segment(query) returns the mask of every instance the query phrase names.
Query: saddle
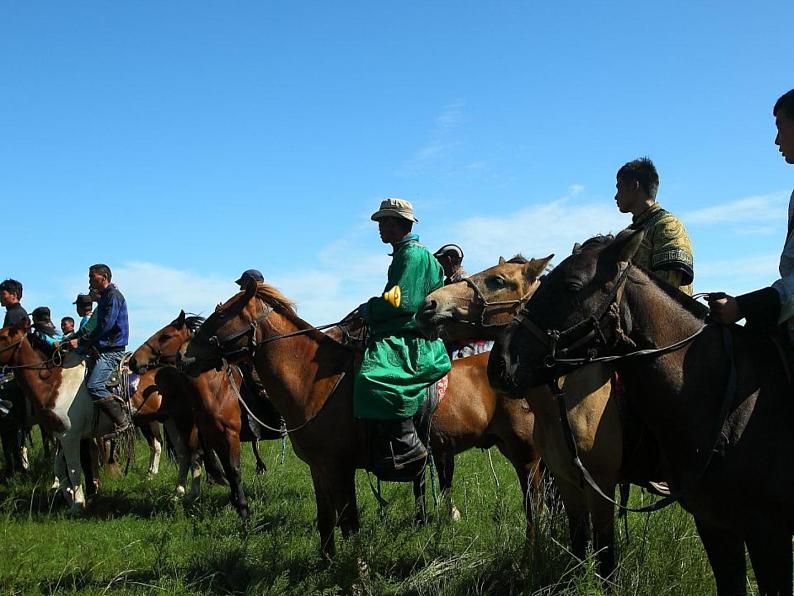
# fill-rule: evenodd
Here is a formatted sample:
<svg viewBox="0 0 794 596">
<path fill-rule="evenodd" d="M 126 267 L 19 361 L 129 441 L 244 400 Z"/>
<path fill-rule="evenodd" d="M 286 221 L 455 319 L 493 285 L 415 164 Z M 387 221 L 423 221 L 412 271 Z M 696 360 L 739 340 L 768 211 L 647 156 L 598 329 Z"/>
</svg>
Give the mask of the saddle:
<svg viewBox="0 0 794 596">
<path fill-rule="evenodd" d="M 433 414 L 446 393 L 449 378 L 445 376 L 427 387 L 425 397 L 419 410 L 412 418 L 385 420 L 366 419 L 370 461 L 369 469 L 382 481 L 405 482 L 412 482 L 423 472 L 430 450 L 430 432 Z"/>
<path fill-rule="evenodd" d="M 128 364 L 131 357 L 131 353 L 127 352 L 121 360 L 118 367 L 109 377 L 105 385 L 113 394 L 115 398 L 125 404 L 128 404 L 132 396 L 137 390 L 141 376 L 132 372 Z"/>
</svg>

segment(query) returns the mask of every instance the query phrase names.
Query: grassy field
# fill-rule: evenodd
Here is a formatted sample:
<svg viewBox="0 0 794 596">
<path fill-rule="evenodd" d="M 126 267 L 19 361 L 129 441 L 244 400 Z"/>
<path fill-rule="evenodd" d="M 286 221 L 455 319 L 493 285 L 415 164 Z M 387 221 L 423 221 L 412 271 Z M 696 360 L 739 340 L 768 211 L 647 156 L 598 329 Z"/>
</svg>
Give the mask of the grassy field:
<svg viewBox="0 0 794 596">
<path fill-rule="evenodd" d="M 381 514 L 364 473 L 359 472 L 357 483 L 362 525 L 360 534 L 347 542 L 338 541 L 338 556 L 329 564 L 319 557 L 314 498 L 307 467 L 288 448 L 284 465 L 278 463 L 279 443 L 261 443 L 270 472 L 256 477 L 249 447 L 245 445 L 244 484 L 252 506 L 252 518 L 244 525 L 229 505 L 227 487 L 205 485 L 200 503 L 189 505 L 172 500 L 175 466 L 164 459 L 158 477 L 145 480 L 146 455 L 143 443 L 128 476 L 103 479 L 102 490 L 83 517 L 72 518 L 47 489 L 51 482 L 50 464 L 36 454 L 32 472 L 0 488 L 2 539 L 0 546 L 0 589 L 2 593 L 281 594 L 591 594 L 713 594 L 713 579 L 690 516 L 675 506 L 653 515 L 630 515 L 628 541 L 621 525 L 619 544 L 620 569 L 609 584 L 596 577 L 594 557 L 580 563 L 569 556 L 564 516 L 539 513 L 537 542 L 526 548 L 520 497 L 512 467 L 493 449 L 494 476 L 483 451 L 471 451 L 458 458 L 454 498 L 464 517 L 454 524 L 429 500 L 431 523 L 421 527 L 414 525 L 410 485 L 384 485 L 383 495 L 389 504 Z"/>
</svg>

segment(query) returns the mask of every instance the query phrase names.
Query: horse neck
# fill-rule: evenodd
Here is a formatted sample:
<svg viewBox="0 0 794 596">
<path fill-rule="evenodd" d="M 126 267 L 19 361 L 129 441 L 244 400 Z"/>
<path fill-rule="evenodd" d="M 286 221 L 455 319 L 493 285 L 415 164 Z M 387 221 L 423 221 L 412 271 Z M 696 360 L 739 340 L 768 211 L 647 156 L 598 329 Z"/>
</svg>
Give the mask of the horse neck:
<svg viewBox="0 0 794 596">
<path fill-rule="evenodd" d="M 58 390 L 61 384 L 63 370 L 59 367 L 51 366 L 45 368 L 46 360 L 42 354 L 33 348 L 26 337 L 21 343 L 11 363 L 14 366 L 21 367 L 14 371 L 15 377 L 33 403 L 42 408 L 53 408 L 58 397 Z"/>
<path fill-rule="evenodd" d="M 318 331 L 305 334 L 277 340 L 260 346 L 257 350 L 254 363 L 260 379 L 271 400 L 290 426 L 295 426 L 313 417 L 322 407 L 350 360 L 350 352 Z M 274 311 L 267 320 L 260 323 L 260 330 L 264 326 L 272 328 L 270 333 L 265 333 L 265 338 L 309 328 L 309 324 Z"/>
<path fill-rule="evenodd" d="M 619 361 L 616 367 L 622 383 L 627 388 L 627 398 L 658 440 L 669 459 L 674 460 L 692 451 L 688 444 L 689 436 L 686 432 L 677 432 L 686 416 L 687 398 L 684 389 L 683 362 L 691 344 L 687 344 L 674 352 L 657 358 L 653 356 Z M 694 334 L 702 327 L 704 322 L 668 295 L 651 280 L 641 283 L 627 283 L 625 296 L 632 322 L 629 335 L 639 348 L 656 348 L 669 346 Z"/>
</svg>

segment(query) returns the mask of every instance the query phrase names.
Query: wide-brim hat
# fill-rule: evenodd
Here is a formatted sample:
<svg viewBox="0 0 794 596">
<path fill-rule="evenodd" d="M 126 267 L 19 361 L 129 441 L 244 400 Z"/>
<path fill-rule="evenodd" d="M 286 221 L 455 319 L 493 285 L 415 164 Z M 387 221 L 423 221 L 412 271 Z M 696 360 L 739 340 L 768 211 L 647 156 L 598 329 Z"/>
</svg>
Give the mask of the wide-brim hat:
<svg viewBox="0 0 794 596">
<path fill-rule="evenodd" d="M 72 304 L 76 305 L 79 307 L 84 307 L 91 306 L 93 301 L 91 296 L 87 294 L 78 294 L 77 298 Z"/>
<path fill-rule="evenodd" d="M 371 219 L 375 221 L 388 217 L 393 217 L 405 219 L 415 223 L 420 221 L 415 217 L 412 204 L 409 201 L 397 198 L 387 198 L 381 202 L 379 210 L 372 214 Z"/>
</svg>

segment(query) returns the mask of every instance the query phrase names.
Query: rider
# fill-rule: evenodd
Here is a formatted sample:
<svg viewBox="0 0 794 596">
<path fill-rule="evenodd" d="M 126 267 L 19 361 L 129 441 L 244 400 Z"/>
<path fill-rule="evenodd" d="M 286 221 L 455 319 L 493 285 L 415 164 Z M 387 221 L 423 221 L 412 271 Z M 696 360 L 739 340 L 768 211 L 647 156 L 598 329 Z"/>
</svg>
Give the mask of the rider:
<svg viewBox="0 0 794 596">
<path fill-rule="evenodd" d="M 692 294 L 693 270 L 693 258 L 691 242 L 683 225 L 678 218 L 661 207 L 656 201 L 656 197 L 659 184 L 659 176 L 653 163 L 647 156 L 627 163 L 620 168 L 616 175 L 617 189 L 615 200 L 620 211 L 632 214 L 632 223 L 628 229 L 645 229 L 644 239 L 633 260 L 634 263 L 648 270 L 669 284 L 690 295 Z"/>
<path fill-rule="evenodd" d="M 743 318 L 750 324 L 766 327 L 773 327 L 780 323 L 787 323 L 789 339 L 794 340 L 794 285 L 794 219 L 794 191 L 789 202 L 788 215 L 788 230 L 779 265 L 780 278 L 768 287 L 735 297 L 722 294 L 710 295 L 709 302 L 712 318 L 724 324 L 733 323 Z M 775 142 L 787 164 L 794 164 L 794 88 L 779 98 L 773 108 L 777 132 Z"/>
<path fill-rule="evenodd" d="M 75 331 L 74 326 L 75 322 L 73 317 L 69 316 L 64 316 L 66 317 L 62 317 L 60 324 L 61 330 L 63 335 L 67 335 Z"/>
<path fill-rule="evenodd" d="M 51 319 L 51 313 L 49 308 L 45 306 L 41 306 L 34 309 L 31 314 L 33 322 L 33 335 L 51 347 L 58 347 L 61 341 L 61 336 L 57 331 Z"/>
<path fill-rule="evenodd" d="M 427 453 L 417 435 L 412 419 L 423 403 L 427 386 L 442 378 L 452 367 L 442 342 L 427 340 L 418 330 L 415 312 L 429 293 L 443 286 L 443 272 L 438 262 L 420 242 L 418 236 L 412 233 L 412 225 L 417 222 L 410 201 L 394 198 L 384 199 L 370 219 L 377 221 L 382 242 L 393 245 L 386 289 L 393 297 L 399 286 L 400 302 L 379 296 L 374 297 L 360 307 L 360 313 L 370 328 L 371 340 L 366 349 L 354 385 L 354 414 L 357 418 L 370 419 L 376 439 L 384 449 L 383 454 L 392 454 L 395 468 L 425 458 Z"/>
<path fill-rule="evenodd" d="M 462 262 L 464 255 L 460 246 L 450 243 L 439 248 L 433 255 L 438 260 L 442 267 L 445 275 L 444 286 L 461 281 L 470 276 L 462 266 Z"/>
<path fill-rule="evenodd" d="M 12 373 L 4 375 L 0 374 L 0 412 L 4 418 L 9 412 L 14 414 L 0 425 L 0 439 L 3 449 L 5 461 L 4 476 L 10 476 L 17 470 L 25 470 L 24 439 L 22 428 L 24 423 L 25 409 L 24 396 Z M 2 327 L 7 327 L 28 319 L 28 314 L 20 303 L 23 292 L 23 286 L 19 281 L 12 279 L 6 279 L 0 285 L 0 304 L 7 309 Z"/>
<path fill-rule="evenodd" d="M 444 286 L 459 282 L 470 277 L 462 265 L 464 254 L 462 248 L 456 244 L 450 243 L 439 248 L 433 255 L 441 265 L 445 275 Z M 454 341 L 445 339 L 444 343 L 451 359 L 466 357 L 491 350 L 493 342 L 485 340 L 468 340 Z"/>
<path fill-rule="evenodd" d="M 85 349 L 89 353 L 95 354 L 93 367 L 86 381 L 87 388 L 95 404 L 103 410 L 114 423 L 114 434 L 128 430 L 131 424 L 126 407 L 116 399 L 106 385 L 112 374 L 117 371 L 124 356 L 129 334 L 128 317 L 126 300 L 115 284 L 111 284 L 112 274 L 111 270 L 106 264 L 94 264 L 89 269 L 89 287 L 100 294 L 96 314 L 96 325 L 91 328 L 83 327 L 70 342 L 72 347 Z"/>
</svg>

